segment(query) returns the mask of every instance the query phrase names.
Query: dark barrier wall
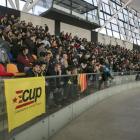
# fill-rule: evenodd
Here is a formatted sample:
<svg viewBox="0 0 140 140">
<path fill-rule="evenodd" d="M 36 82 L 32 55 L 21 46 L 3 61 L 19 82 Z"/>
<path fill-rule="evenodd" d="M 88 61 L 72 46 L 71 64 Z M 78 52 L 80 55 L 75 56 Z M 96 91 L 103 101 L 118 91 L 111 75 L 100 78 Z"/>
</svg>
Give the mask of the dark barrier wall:
<svg viewBox="0 0 140 140">
<path fill-rule="evenodd" d="M 98 41 L 98 33 L 94 31 L 91 31 L 91 41 L 96 42 Z"/>
<path fill-rule="evenodd" d="M 135 44 L 133 44 L 133 49 L 139 50 L 140 52 L 140 46 Z"/>
<path fill-rule="evenodd" d="M 0 19 L 4 14 L 8 14 L 8 16 L 15 15 L 15 18 L 20 17 L 20 11 L 9 8 L 1 6 L 0 7 Z"/>
</svg>

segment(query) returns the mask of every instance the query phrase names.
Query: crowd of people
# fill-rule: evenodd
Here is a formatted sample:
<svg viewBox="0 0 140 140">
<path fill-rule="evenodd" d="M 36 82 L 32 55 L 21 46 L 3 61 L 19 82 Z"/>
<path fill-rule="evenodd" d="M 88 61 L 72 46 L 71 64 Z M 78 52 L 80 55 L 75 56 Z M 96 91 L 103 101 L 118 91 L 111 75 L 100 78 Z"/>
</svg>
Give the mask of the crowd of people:
<svg viewBox="0 0 140 140">
<path fill-rule="evenodd" d="M 2 40 L 9 43 L 11 47 L 11 51 L 12 57 L 18 60 L 16 62 L 19 72 L 26 72 L 25 77 L 53 76 L 58 75 L 68 75 L 84 73 L 98 73 L 103 72 L 101 80 L 106 81 L 114 78 L 108 73 L 112 71 L 115 72 L 123 72 L 140 71 L 140 51 L 130 50 L 122 47 L 118 45 L 114 46 L 110 44 L 108 45 L 102 44 L 99 42 L 95 42 L 89 41 L 85 38 L 80 38 L 76 35 L 72 37 L 72 33 L 66 33 L 62 32 L 57 36 L 49 34 L 49 28 L 46 23 L 43 27 L 38 25 L 34 26 L 31 22 L 26 23 L 23 19 L 20 22 L 19 18 L 15 18 L 13 14 L 10 18 L 8 14 L 5 14 L 0 20 L 0 44 Z M 53 93 L 56 106 L 62 105 L 70 101 L 69 99 L 77 98 L 77 93 L 71 91 L 76 90 L 74 84 L 76 81 L 75 77 L 70 77 L 66 78 L 57 79 L 55 86 L 53 80 L 46 81 L 46 99 L 48 103 L 51 91 Z M 64 87 L 64 93 L 62 97 L 62 90 Z M 37 58 L 33 57 L 37 55 Z"/>
</svg>

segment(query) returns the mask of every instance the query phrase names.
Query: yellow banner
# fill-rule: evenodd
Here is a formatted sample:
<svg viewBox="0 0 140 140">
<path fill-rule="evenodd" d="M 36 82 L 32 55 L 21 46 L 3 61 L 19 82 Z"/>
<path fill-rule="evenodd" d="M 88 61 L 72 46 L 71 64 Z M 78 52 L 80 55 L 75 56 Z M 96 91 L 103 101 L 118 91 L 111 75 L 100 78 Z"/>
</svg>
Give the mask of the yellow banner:
<svg viewBox="0 0 140 140">
<path fill-rule="evenodd" d="M 12 79 L 4 80 L 5 86 L 5 92 L 7 108 L 8 120 L 8 124 L 9 132 L 13 129 L 19 126 L 36 117 L 42 114 L 43 113 L 45 113 L 45 78 L 43 77 L 39 77 L 37 78 L 28 78 L 16 79 Z"/>
</svg>

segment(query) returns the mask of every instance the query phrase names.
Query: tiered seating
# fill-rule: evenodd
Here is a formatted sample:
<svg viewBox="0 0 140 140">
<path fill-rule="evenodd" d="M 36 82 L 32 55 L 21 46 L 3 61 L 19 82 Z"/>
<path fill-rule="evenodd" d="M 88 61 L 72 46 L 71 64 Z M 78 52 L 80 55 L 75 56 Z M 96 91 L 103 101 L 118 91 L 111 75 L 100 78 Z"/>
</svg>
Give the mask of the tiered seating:
<svg viewBox="0 0 140 140">
<path fill-rule="evenodd" d="M 0 65 L 0 77 L 5 77 L 14 76 L 14 74 L 12 73 L 7 73 L 5 70 L 4 66 L 1 64 Z"/>
<path fill-rule="evenodd" d="M 7 64 L 7 72 L 9 73 L 13 73 L 14 76 L 25 76 L 25 73 L 23 73 L 19 72 L 16 65 L 14 64 Z"/>
</svg>

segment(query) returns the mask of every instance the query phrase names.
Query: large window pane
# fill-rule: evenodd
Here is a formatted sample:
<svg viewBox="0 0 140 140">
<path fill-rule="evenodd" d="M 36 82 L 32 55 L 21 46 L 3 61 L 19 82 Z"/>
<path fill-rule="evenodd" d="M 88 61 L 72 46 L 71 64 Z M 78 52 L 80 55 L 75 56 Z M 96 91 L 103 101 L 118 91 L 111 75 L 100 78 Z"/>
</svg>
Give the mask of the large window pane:
<svg viewBox="0 0 140 140">
<path fill-rule="evenodd" d="M 112 25 L 112 30 L 119 32 L 118 31 L 118 26 L 113 24 Z"/>
<path fill-rule="evenodd" d="M 113 36 L 116 38 L 120 39 L 120 37 L 119 33 L 113 31 Z"/>
<path fill-rule="evenodd" d="M 106 29 L 104 28 L 99 32 L 102 34 L 106 34 Z"/>
<path fill-rule="evenodd" d="M 101 26 L 105 23 L 104 20 L 100 19 L 100 24 Z"/>
<path fill-rule="evenodd" d="M 91 4 L 93 4 L 93 1 L 91 0 L 83 0 Z"/>
<path fill-rule="evenodd" d="M 0 3 L 1 6 L 6 6 L 6 0 L 1 0 Z"/>
<path fill-rule="evenodd" d="M 114 17 L 111 21 L 111 23 L 117 24 L 117 22 L 115 18 Z"/>
<path fill-rule="evenodd" d="M 100 12 L 100 18 L 104 19 L 103 14 L 104 13 Z"/>
<path fill-rule="evenodd" d="M 108 5 L 106 3 L 105 5 L 105 11 L 110 14 L 110 9 Z"/>
<path fill-rule="evenodd" d="M 112 31 L 108 29 L 107 30 L 107 34 L 110 36 L 112 36 Z"/>
<path fill-rule="evenodd" d="M 123 14 L 120 12 L 118 15 L 119 19 L 124 20 Z"/>
<path fill-rule="evenodd" d="M 109 22 L 106 26 L 106 28 L 112 29 L 111 28 L 111 26 Z"/>
</svg>

